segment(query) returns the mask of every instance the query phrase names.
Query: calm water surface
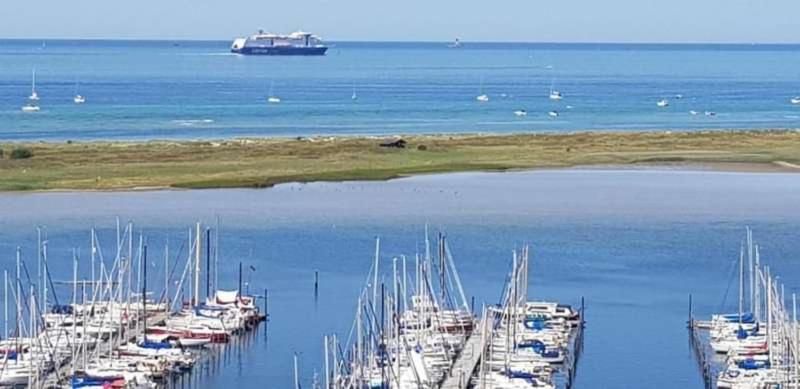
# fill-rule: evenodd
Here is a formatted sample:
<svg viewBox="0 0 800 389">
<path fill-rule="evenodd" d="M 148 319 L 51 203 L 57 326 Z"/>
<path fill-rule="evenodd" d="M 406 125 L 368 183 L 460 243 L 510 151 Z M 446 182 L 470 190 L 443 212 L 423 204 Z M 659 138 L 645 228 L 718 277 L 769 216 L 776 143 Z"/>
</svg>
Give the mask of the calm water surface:
<svg viewBox="0 0 800 389">
<path fill-rule="evenodd" d="M 220 190 L 123 193 L 0 194 L 0 265 L 11 270 L 15 245 L 22 245 L 25 259 L 35 268 L 35 225 L 47 226 L 54 279 L 71 278 L 70 249 L 77 246 L 87 257 L 90 227 L 97 226 L 107 253 L 112 249 L 114 216 L 134 220 L 158 253 L 168 237 L 172 251 L 177 251 L 194 220 L 212 223 L 217 215 L 222 219 L 220 286 L 235 289 L 239 261 L 257 270 L 245 272 L 245 280 L 254 289 L 270 288 L 270 323 L 247 339 L 247 345 L 226 350 L 215 374 L 193 378 L 188 387 L 286 388 L 292 384 L 292 352 L 298 352 L 307 387 L 315 370 L 322 369 L 322 335 L 336 332 L 345 336 L 352 323 L 356 299 L 371 263 L 375 236 L 380 236 L 385 263 L 402 254 L 412 255 L 422 247 L 424 223 L 447 232 L 468 295 L 488 304 L 498 301 L 512 250 L 526 243 L 532 245 L 531 292 L 535 297 L 573 303 L 586 296 L 588 325 L 584 353 L 578 369 L 578 388 L 703 387 L 689 348 L 685 326 L 688 293 L 694 293 L 698 315 L 735 307 L 734 292 L 724 301 L 745 225 L 752 225 L 764 259 L 785 282 L 787 295 L 800 287 L 800 240 L 796 239 L 799 225 L 800 182 L 796 175 L 728 173 L 657 170 L 625 171 L 568 170 L 509 173 L 476 173 L 426 176 L 382 182 L 289 184 L 262 190 Z M 164 279 L 160 260 L 155 260 L 151 283 L 160 286 Z M 313 270 L 321 271 L 320 299 L 313 299 Z M 61 298 L 68 299 L 69 292 L 61 290 Z"/>
<path fill-rule="evenodd" d="M 230 42 L 102 41 L 58 41 L 0 40 L 0 140 L 28 140 L 194 138 L 464 132 L 525 132 L 603 129 L 800 128 L 800 106 L 788 102 L 800 93 L 800 45 L 656 45 L 560 44 L 467 44 L 461 49 L 448 49 L 444 43 L 334 43 L 327 56 L 314 58 L 239 56 L 228 52 Z M 42 111 L 33 115 L 20 112 L 31 90 L 31 72 L 35 67 Z M 550 88 L 559 89 L 566 97 L 558 103 L 547 99 Z M 265 103 L 271 89 L 283 102 L 274 106 Z M 86 96 L 85 104 L 77 107 L 71 100 L 76 92 Z M 655 102 L 661 98 L 671 99 L 669 108 L 659 109 Z M 483 92 L 492 100 L 484 105 L 474 99 Z M 520 108 L 528 111 L 528 117 L 518 118 L 512 113 Z M 555 121 L 547 115 L 553 109 L 562 113 Z M 704 115 L 705 110 L 718 113 L 713 117 Z"/>
</svg>

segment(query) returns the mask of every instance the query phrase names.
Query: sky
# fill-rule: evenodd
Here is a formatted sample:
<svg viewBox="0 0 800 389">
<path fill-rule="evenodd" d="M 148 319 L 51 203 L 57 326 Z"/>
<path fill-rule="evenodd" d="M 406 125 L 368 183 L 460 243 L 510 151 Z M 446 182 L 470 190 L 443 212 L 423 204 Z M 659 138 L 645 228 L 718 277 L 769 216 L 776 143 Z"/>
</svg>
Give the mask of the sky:
<svg viewBox="0 0 800 389">
<path fill-rule="evenodd" d="M 799 25 L 800 0 L 399 0 L 292 0 L 288 1 L 258 0 L 219 1 L 213 0 L 0 0 L 0 38 L 216 39 L 225 40 L 252 33 L 260 28 L 274 32 L 289 32 L 301 29 L 314 32 L 329 40 L 392 41 L 448 41 L 458 37 L 465 41 L 577 42 L 631 42 L 800 43 Z"/>
</svg>

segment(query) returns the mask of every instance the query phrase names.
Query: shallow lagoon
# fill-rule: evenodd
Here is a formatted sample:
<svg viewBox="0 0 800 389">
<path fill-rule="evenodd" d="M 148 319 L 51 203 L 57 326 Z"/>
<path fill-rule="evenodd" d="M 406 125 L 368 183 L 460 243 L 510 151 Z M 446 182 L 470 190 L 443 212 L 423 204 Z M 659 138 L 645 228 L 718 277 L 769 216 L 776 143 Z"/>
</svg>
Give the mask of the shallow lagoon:
<svg viewBox="0 0 800 389">
<path fill-rule="evenodd" d="M 745 225 L 752 225 L 764 259 L 786 284 L 786 294 L 796 291 L 800 281 L 798 228 L 800 224 L 800 180 L 797 175 L 651 169 L 645 170 L 571 170 L 433 175 L 378 182 L 288 184 L 269 189 L 135 192 L 0 194 L 0 264 L 11 270 L 15 245 L 19 245 L 35 270 L 35 225 L 46 225 L 49 241 L 51 270 L 57 279 L 71 278 L 71 247 L 89 254 L 89 228 L 97 226 L 105 251 L 111 251 L 115 216 L 134 220 L 145 233 L 154 252 L 161 252 L 166 238 L 175 252 L 197 219 L 213 225 L 216 215 L 222 220 L 220 286 L 235 288 L 239 260 L 257 270 L 245 272 L 245 280 L 256 290 L 269 288 L 271 322 L 247 340 L 248 346 L 227 349 L 217 372 L 209 375 L 199 373 L 183 385 L 200 387 L 285 388 L 292 382 L 292 352 L 298 352 L 306 386 L 315 371 L 322 368 L 322 335 L 335 332 L 345 337 L 350 328 L 357 295 L 371 263 L 375 236 L 381 236 L 383 257 L 388 267 L 393 257 L 422 250 L 424 224 L 446 231 L 468 296 L 475 296 L 477 304 L 497 302 L 513 248 L 531 244 L 533 259 L 530 291 L 535 297 L 577 304 L 583 295 L 587 305 L 586 341 L 576 383 L 578 388 L 671 387 L 702 387 L 685 328 L 688 293 L 694 293 L 696 314 L 701 315 L 736 306 L 734 289 L 723 302 Z M 313 297 L 313 270 L 320 270 L 320 297 Z M 154 285 L 164 285 L 160 266 L 151 280 Z"/>
</svg>

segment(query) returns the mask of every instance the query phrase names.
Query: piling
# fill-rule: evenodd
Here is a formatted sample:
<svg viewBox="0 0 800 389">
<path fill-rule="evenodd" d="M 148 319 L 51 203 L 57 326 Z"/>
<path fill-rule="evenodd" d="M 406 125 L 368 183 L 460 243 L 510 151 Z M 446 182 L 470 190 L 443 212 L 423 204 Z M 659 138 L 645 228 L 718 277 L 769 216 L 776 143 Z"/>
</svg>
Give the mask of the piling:
<svg viewBox="0 0 800 389">
<path fill-rule="evenodd" d="M 314 296 L 317 297 L 318 295 L 319 278 L 319 274 L 318 270 L 315 269 L 314 276 Z"/>
</svg>

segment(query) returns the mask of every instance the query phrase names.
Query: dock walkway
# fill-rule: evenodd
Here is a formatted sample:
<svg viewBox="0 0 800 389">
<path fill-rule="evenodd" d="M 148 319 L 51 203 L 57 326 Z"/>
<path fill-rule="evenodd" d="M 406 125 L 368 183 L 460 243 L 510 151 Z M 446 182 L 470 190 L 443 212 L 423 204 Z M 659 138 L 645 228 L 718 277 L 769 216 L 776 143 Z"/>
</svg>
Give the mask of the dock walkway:
<svg viewBox="0 0 800 389">
<path fill-rule="evenodd" d="M 481 357 L 486 345 L 482 343 L 483 338 L 480 333 L 473 331 L 473 334 L 468 338 L 467 342 L 456 360 L 453 367 L 441 386 L 442 389 L 464 389 L 466 388 L 475 369 Z M 484 328 L 482 319 L 474 328 L 479 329 Z"/>
</svg>

